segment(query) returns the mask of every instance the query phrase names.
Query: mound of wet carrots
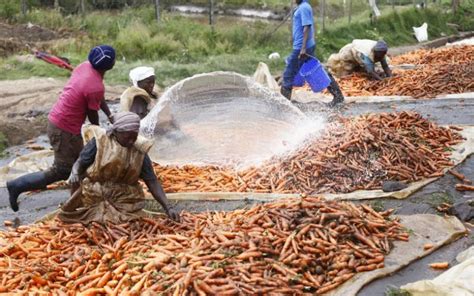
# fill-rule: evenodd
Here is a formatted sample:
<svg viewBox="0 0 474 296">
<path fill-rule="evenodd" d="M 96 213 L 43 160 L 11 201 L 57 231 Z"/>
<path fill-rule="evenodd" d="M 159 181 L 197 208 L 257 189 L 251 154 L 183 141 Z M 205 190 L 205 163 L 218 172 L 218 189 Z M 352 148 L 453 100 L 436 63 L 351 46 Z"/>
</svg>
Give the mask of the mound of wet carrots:
<svg viewBox="0 0 474 296">
<path fill-rule="evenodd" d="M 105 225 L 93 224 L 86 227 L 79 224 L 63 224 L 59 219 L 0 232 L 0 292 L 65 295 L 194 295 L 313 295 L 328 292 L 354 277 L 358 273 L 383 268 L 385 257 L 393 247 L 393 241 L 407 241 L 409 237 L 395 217 L 390 216 L 393 211 L 377 212 L 370 207 L 346 202 L 326 201 L 316 197 L 304 197 L 257 205 L 251 208 L 225 212 L 181 213 L 181 222 L 177 223 L 162 216 L 157 216 L 119 225 Z"/>
<path fill-rule="evenodd" d="M 359 73 L 355 73 L 341 78 L 336 78 L 345 96 L 409 96 L 415 98 L 433 98 L 439 95 L 461 93 L 474 91 L 474 81 L 472 78 L 474 75 L 474 46 L 467 45 L 465 46 L 430 49 L 422 49 L 392 58 L 391 65 L 411 64 L 415 65 L 415 69 L 405 70 L 394 69 L 394 76 L 380 81 L 374 81 L 369 79 L 367 75 Z M 309 89 L 309 85 L 302 88 Z"/>
<path fill-rule="evenodd" d="M 162 166 L 155 163 L 155 172 L 160 179 L 166 192 L 244 192 L 267 193 L 345 193 L 358 190 L 380 189 L 385 180 L 395 180 L 409 183 L 426 178 L 443 176 L 445 169 L 453 165 L 450 159 L 451 147 L 463 141 L 456 127 L 448 128 L 440 127 L 414 112 L 370 114 L 352 118 L 341 118 L 329 125 L 324 134 L 308 140 L 301 148 L 282 157 L 274 157 L 258 167 L 253 167 L 242 170 L 235 170 L 231 167 L 209 166 Z"/>
</svg>

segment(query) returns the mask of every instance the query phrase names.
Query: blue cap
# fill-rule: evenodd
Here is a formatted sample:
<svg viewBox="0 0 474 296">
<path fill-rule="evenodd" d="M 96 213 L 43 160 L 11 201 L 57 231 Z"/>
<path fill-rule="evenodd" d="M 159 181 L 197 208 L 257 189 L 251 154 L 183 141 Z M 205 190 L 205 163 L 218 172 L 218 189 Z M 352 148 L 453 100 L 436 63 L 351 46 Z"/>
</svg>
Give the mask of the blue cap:
<svg viewBox="0 0 474 296">
<path fill-rule="evenodd" d="M 114 48 L 108 45 L 101 45 L 93 48 L 90 52 L 88 56 L 89 61 L 96 70 L 102 70 L 106 71 L 112 69 L 114 65 L 115 61 L 115 52 Z"/>
</svg>

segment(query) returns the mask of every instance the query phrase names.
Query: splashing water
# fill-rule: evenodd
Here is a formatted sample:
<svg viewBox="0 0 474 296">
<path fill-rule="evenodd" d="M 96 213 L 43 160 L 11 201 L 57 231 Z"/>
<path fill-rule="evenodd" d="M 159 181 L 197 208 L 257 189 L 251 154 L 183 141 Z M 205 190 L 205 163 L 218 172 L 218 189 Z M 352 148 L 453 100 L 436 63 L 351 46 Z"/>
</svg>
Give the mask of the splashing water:
<svg viewBox="0 0 474 296">
<path fill-rule="evenodd" d="M 325 128 L 325 119 L 320 113 L 309 118 L 282 96 L 263 87 L 252 80 L 239 74 L 227 72 L 216 72 L 197 75 L 179 82 L 165 92 L 156 106 L 142 122 L 142 133 L 149 137 L 154 137 L 155 143 L 150 153 L 151 159 L 163 165 L 183 165 L 187 164 L 202 165 L 235 165 L 239 168 L 256 165 L 276 155 L 282 155 L 298 148 L 305 139 L 319 134 Z M 176 125 L 180 129 L 172 129 Z"/>
</svg>

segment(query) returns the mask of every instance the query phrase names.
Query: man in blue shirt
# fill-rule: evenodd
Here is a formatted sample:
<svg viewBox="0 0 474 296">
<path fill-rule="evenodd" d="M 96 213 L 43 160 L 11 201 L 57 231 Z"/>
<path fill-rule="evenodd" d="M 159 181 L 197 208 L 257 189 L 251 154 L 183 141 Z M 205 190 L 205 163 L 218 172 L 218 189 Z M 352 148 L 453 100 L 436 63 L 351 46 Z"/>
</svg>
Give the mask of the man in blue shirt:
<svg viewBox="0 0 474 296">
<path fill-rule="evenodd" d="M 292 91 L 294 78 L 300 69 L 304 61 L 310 56 L 314 56 L 316 44 L 314 37 L 314 23 L 312 7 L 306 0 L 295 0 L 297 6 L 293 15 L 292 37 L 293 43 L 293 51 L 287 59 L 287 65 L 283 74 L 283 83 L 281 89 L 281 94 L 290 100 Z M 333 106 L 344 101 L 344 98 L 338 85 L 330 73 L 328 73 L 331 80 L 328 90 L 333 96 L 333 100 L 329 106 Z"/>
</svg>

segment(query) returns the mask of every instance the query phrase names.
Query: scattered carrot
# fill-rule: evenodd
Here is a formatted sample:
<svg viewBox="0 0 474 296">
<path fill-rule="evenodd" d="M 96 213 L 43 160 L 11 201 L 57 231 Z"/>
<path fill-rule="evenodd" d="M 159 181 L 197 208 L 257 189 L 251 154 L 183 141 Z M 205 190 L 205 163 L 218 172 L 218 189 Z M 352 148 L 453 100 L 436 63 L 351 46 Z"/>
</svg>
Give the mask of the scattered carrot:
<svg viewBox="0 0 474 296">
<path fill-rule="evenodd" d="M 474 191 L 474 185 L 460 184 L 456 184 L 455 186 L 456 190 L 461 191 Z"/>
<path fill-rule="evenodd" d="M 423 250 L 428 250 L 433 248 L 434 246 L 434 245 L 430 243 L 426 243 L 428 244 L 425 244 L 423 248 L 425 249 Z"/>
<path fill-rule="evenodd" d="M 449 263 L 447 262 L 440 262 L 438 263 L 433 263 L 429 264 L 430 267 L 434 269 L 447 269 L 449 267 Z"/>
</svg>

